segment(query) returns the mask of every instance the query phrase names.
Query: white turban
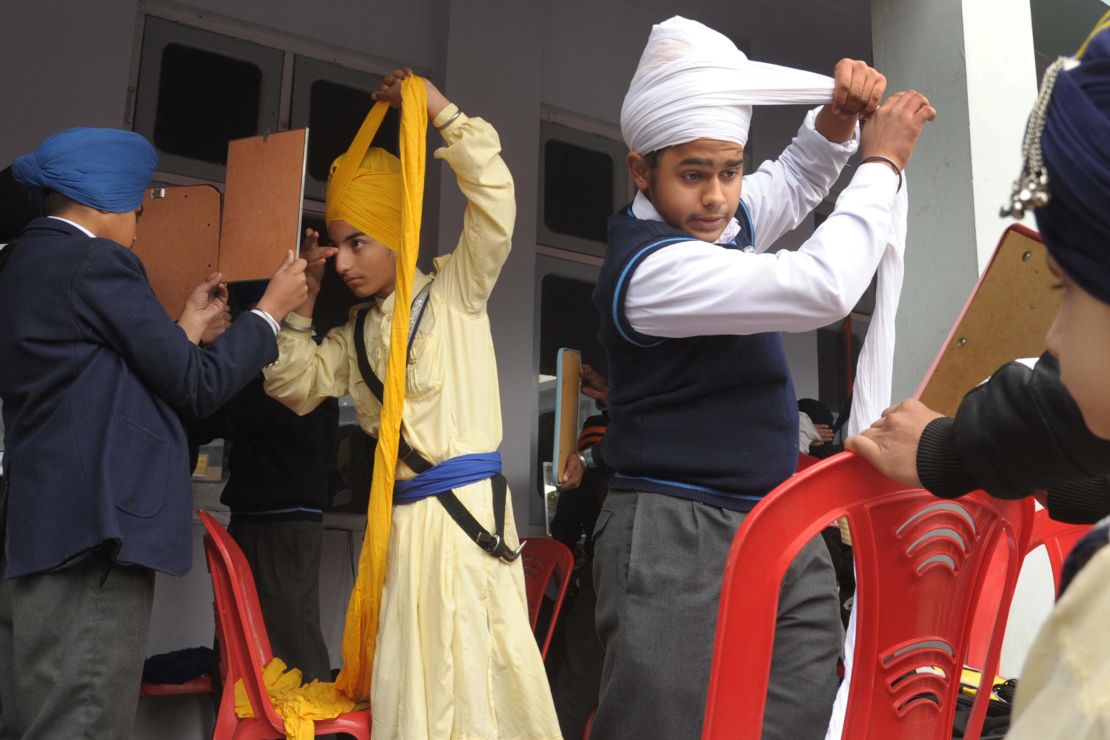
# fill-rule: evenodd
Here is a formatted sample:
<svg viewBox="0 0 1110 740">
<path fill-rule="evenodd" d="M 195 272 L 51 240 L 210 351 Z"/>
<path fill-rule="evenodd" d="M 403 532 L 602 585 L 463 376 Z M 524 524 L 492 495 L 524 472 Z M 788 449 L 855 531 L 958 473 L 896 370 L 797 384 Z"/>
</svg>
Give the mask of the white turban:
<svg viewBox="0 0 1110 740">
<path fill-rule="evenodd" d="M 645 154 L 669 146 L 706 138 L 746 144 L 753 105 L 780 104 L 816 104 L 832 102 L 835 81 L 824 75 L 749 60 L 727 37 L 698 22 L 677 16 L 654 26 L 623 104 L 621 114 L 622 133 L 628 149 Z"/>
</svg>

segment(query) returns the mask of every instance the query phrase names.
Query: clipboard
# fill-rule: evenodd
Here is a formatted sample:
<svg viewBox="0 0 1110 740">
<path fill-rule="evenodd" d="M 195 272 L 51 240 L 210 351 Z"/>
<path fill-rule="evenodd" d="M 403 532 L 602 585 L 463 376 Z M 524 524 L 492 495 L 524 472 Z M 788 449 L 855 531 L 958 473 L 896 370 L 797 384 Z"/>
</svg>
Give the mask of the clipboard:
<svg viewBox="0 0 1110 740">
<path fill-rule="evenodd" d="M 565 475 L 568 456 L 577 452 L 577 442 L 579 431 L 579 398 L 581 382 L 580 370 L 581 364 L 581 355 L 578 350 L 559 348 L 556 360 L 555 428 L 552 458 L 553 470 L 556 483 L 561 483 Z"/>
<path fill-rule="evenodd" d="M 269 279 L 290 250 L 298 256 L 301 237 L 300 231 L 307 157 L 308 129 L 300 129 L 231 141 L 228 146 L 227 169 L 220 237 L 219 269 L 227 282 Z"/>
<path fill-rule="evenodd" d="M 138 225 L 133 251 L 143 263 L 152 289 L 169 316 L 175 321 L 179 318 L 185 301 L 193 289 L 218 267 L 219 254 L 220 192 L 212 185 L 198 185 L 184 187 L 148 188 L 144 194 L 143 213 Z"/>
<path fill-rule="evenodd" d="M 1055 280 L 1047 268 L 1045 247 L 1039 233 L 1020 224 L 1012 224 L 1003 234 L 995 252 L 919 388 L 916 397 L 927 406 L 947 416 L 954 416 L 965 394 L 986 379 L 1005 363 L 1014 359 L 1040 356 L 1046 348 L 1045 337 L 1060 305 L 1061 294 L 1053 289 Z"/>
<path fill-rule="evenodd" d="M 171 318 L 178 320 L 186 297 L 209 273 L 219 270 L 227 282 L 269 279 L 290 250 L 299 253 L 308 135 L 307 128 L 229 142 L 227 176 L 223 198 L 217 188 L 210 185 L 148 188 L 143 202 L 143 215 L 138 224 L 134 251 L 144 263 L 152 289 Z"/>
</svg>

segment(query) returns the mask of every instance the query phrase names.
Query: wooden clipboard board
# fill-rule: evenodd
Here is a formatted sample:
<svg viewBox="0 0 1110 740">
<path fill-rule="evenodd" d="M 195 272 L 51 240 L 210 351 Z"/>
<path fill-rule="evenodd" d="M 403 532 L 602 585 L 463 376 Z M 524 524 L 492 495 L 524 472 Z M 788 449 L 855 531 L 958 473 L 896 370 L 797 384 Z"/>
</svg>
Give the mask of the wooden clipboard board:
<svg viewBox="0 0 1110 740">
<path fill-rule="evenodd" d="M 199 185 L 167 188 L 148 188 L 144 196 L 143 211 L 137 230 L 138 237 L 132 249 L 144 264 L 152 289 L 169 316 L 176 321 L 180 316 L 185 301 L 193 289 L 218 267 L 219 254 L 220 193 L 213 185 Z"/>
<path fill-rule="evenodd" d="M 308 139 L 307 128 L 229 142 L 227 178 L 222 201 L 219 190 L 210 185 L 148 188 L 145 198 L 134 251 L 144 263 L 152 288 L 169 315 L 176 321 L 190 292 L 213 271 L 219 270 L 227 282 L 269 279 L 291 249 L 298 255 Z"/>
<path fill-rule="evenodd" d="M 568 457 L 577 452 L 577 442 L 579 431 L 579 398 L 581 382 L 580 370 L 581 364 L 581 353 L 577 350 L 561 348 L 557 352 L 556 370 L 555 425 L 552 460 L 556 482 L 561 484 L 565 475 Z"/>
<path fill-rule="evenodd" d="M 1020 224 L 1012 224 L 1003 234 L 993 256 L 915 395 L 925 405 L 947 416 L 953 416 L 965 394 L 1010 360 L 1041 355 L 1045 349 L 1045 336 L 1060 305 L 1060 294 L 1052 288 L 1055 280 L 1045 264 L 1046 249 L 1038 233 Z"/>
<path fill-rule="evenodd" d="M 299 253 L 301 216 L 307 155 L 308 129 L 300 129 L 274 134 L 232 141 L 228 145 L 227 169 L 220 242 L 219 269 L 227 282 L 268 279 L 282 262 L 288 250 Z"/>
</svg>

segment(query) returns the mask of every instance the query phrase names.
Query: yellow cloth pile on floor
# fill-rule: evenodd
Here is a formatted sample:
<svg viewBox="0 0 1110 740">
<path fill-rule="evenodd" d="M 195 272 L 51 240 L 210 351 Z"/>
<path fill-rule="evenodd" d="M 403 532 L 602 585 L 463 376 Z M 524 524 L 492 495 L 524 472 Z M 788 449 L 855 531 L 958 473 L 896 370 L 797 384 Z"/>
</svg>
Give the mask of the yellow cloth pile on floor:
<svg viewBox="0 0 1110 740">
<path fill-rule="evenodd" d="M 334 718 L 343 713 L 355 710 L 356 704 L 337 690 L 334 683 L 324 683 L 317 681 L 302 685 L 302 672 L 298 669 L 289 669 L 280 658 L 273 658 L 263 671 L 263 681 L 275 710 L 284 719 L 286 736 L 290 740 L 312 740 L 315 736 L 314 721 Z M 256 717 L 241 679 L 235 683 L 235 714 L 242 719 Z"/>
</svg>

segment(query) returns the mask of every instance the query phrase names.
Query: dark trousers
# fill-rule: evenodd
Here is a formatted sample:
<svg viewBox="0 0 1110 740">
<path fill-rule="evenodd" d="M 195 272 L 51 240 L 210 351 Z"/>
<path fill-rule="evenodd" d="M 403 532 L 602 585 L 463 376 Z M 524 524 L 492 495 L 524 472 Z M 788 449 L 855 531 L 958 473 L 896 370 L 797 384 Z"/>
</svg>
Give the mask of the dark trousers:
<svg viewBox="0 0 1110 740">
<path fill-rule="evenodd" d="M 597 591 L 597 632 L 605 650 L 598 711 L 590 734 L 596 740 L 623 738 L 697 739 L 701 735 L 711 666 L 721 582 L 727 554 L 744 514 L 658 494 L 611 491 L 603 506 L 595 532 L 594 578 Z M 838 683 L 836 668 L 843 640 L 836 583 L 827 548 L 819 537 L 808 543 L 791 565 L 782 584 L 764 724 L 763 738 L 806 740 L 824 738 Z"/>
<path fill-rule="evenodd" d="M 228 529 L 244 553 L 252 571 L 273 653 L 291 668 L 300 668 L 305 683 L 315 679 L 326 682 L 331 680 L 331 662 L 320 624 L 319 576 L 323 534 L 322 521 L 295 521 L 258 523 L 233 520 Z"/>
<path fill-rule="evenodd" d="M 588 717 L 597 705 L 604 652 L 597 635 L 595 623 L 596 599 L 591 568 L 588 564 L 580 569 L 579 590 L 559 619 L 558 638 L 561 642 L 561 659 L 552 679 L 552 694 L 561 732 L 564 738 L 575 740 L 582 737 Z M 548 654 L 549 663 L 553 656 Z"/>
<path fill-rule="evenodd" d="M 105 552 L 97 552 L 62 570 L 0 581 L 0 738 L 109 740 L 130 738 L 137 706 L 154 592 L 154 572 L 142 567 L 116 565 Z"/>
</svg>

